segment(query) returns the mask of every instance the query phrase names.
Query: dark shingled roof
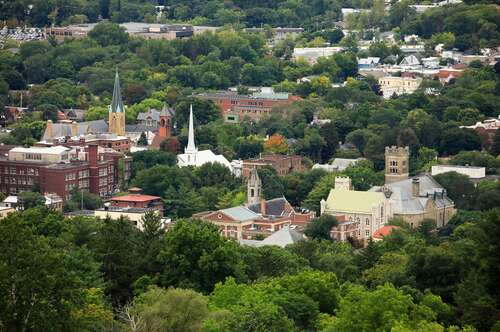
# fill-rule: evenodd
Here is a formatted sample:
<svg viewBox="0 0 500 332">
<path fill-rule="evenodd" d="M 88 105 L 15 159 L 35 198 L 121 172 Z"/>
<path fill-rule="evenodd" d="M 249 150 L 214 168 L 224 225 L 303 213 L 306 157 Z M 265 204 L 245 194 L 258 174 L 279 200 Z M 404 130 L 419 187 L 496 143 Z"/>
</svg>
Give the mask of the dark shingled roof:
<svg viewBox="0 0 500 332">
<path fill-rule="evenodd" d="M 286 206 L 289 204 L 285 197 L 279 197 L 281 198 L 277 198 L 265 201 L 266 207 L 266 215 L 273 216 L 282 216 L 285 212 Z M 261 213 L 261 203 L 254 203 L 256 204 L 249 205 L 248 208 L 254 212 L 257 213 Z"/>
</svg>

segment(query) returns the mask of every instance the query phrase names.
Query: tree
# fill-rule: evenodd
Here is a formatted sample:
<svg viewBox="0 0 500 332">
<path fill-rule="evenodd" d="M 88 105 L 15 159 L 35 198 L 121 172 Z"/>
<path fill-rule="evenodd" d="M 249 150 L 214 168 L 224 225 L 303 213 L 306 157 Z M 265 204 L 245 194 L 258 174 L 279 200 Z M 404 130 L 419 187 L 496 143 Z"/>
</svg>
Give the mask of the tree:
<svg viewBox="0 0 500 332">
<path fill-rule="evenodd" d="M 89 38 L 93 39 L 99 44 L 104 47 L 112 45 L 120 45 L 128 43 L 128 35 L 123 27 L 119 26 L 118 24 L 107 22 L 101 22 L 96 25 L 88 34 Z"/>
<path fill-rule="evenodd" d="M 62 252 L 50 247 L 47 240 L 42 237 L 35 236 L 29 229 L 17 220 L 8 217 L 0 222 L 0 230 L 2 237 L 0 244 L 0 300 L 1 321 L 3 328 L 14 331 L 39 330 L 69 330 L 73 323 L 71 311 L 78 309 L 78 302 L 81 294 L 72 279 L 71 274 L 64 265 Z"/>
<path fill-rule="evenodd" d="M 457 207 L 462 208 L 468 208 L 473 200 L 474 189 L 474 185 L 470 180 L 468 176 L 456 173 L 457 172 L 449 172 L 441 174 L 434 176 L 435 180 L 439 183 L 446 189 L 449 196 L 455 203 Z"/>
<path fill-rule="evenodd" d="M 160 276 L 160 283 L 165 286 L 184 287 L 207 292 L 212 291 L 214 285 L 229 276 L 244 277 L 240 258 L 237 252 L 235 243 L 223 238 L 216 226 L 207 222 L 196 220 L 180 220 L 166 233 L 164 245 L 158 259 L 164 268 Z"/>
<path fill-rule="evenodd" d="M 147 146 L 148 144 L 148 140 L 146 136 L 145 132 L 142 132 L 137 142 L 137 145 L 140 146 Z"/>
<path fill-rule="evenodd" d="M 142 273 L 152 275 L 160 272 L 161 268 L 158 262 L 157 258 L 163 246 L 165 231 L 165 226 L 160 215 L 155 211 L 148 211 L 141 219 L 142 229 L 139 235 L 139 241 L 138 245 L 140 253 L 140 257 L 142 257 Z"/>
<path fill-rule="evenodd" d="M 407 255 L 395 253 L 385 253 L 372 268 L 368 269 L 363 272 L 363 280 L 369 285 L 373 287 L 375 286 L 382 285 L 388 282 L 396 286 L 402 286 L 407 285 L 412 286 L 414 282 L 406 275 L 406 271 L 409 259 Z"/>
<path fill-rule="evenodd" d="M 323 214 L 323 215 L 310 221 L 307 225 L 305 231 L 305 235 L 313 239 L 319 240 L 322 239 L 327 239 L 325 240 L 331 239 L 330 233 L 333 227 L 337 226 L 338 222 L 334 216 Z"/>
<path fill-rule="evenodd" d="M 104 278 L 107 281 L 106 294 L 110 296 L 114 306 L 119 306 L 124 304 L 130 299 L 132 294 L 131 287 L 132 283 L 138 276 L 139 259 L 137 246 L 138 230 L 128 219 L 122 218 L 115 220 L 107 218 L 103 222 L 103 224 L 96 235 L 95 246 L 94 250 L 102 263 L 102 270 Z"/>
<path fill-rule="evenodd" d="M 497 130 L 494 135 L 492 144 L 491 149 L 491 151 L 494 156 L 498 156 L 500 153 L 500 131 Z"/>
<path fill-rule="evenodd" d="M 349 286 L 340 302 L 340 307 L 336 315 L 336 319 L 333 323 L 331 329 L 326 329 L 326 331 L 390 331 L 399 324 L 409 325 L 410 327 L 415 326 L 421 323 L 431 322 L 435 320 L 435 313 L 427 306 L 420 304 L 415 304 L 410 296 L 406 295 L 401 291 L 395 288 L 389 284 L 378 286 L 374 291 L 368 291 L 358 285 Z"/>
<path fill-rule="evenodd" d="M 45 206 L 45 197 L 39 193 L 37 192 L 31 192 L 27 191 L 29 192 L 23 192 L 18 195 L 19 205 L 23 210 L 26 210 L 32 208 L 41 206 Z"/>
<path fill-rule="evenodd" d="M 258 174 L 261 180 L 262 184 L 262 191 L 263 197 L 267 200 L 283 196 L 284 190 L 283 185 L 281 181 L 276 172 L 276 170 L 268 166 L 258 169 Z"/>
<path fill-rule="evenodd" d="M 278 134 L 274 134 L 266 141 L 264 143 L 264 151 L 268 152 L 269 153 L 273 153 L 286 154 L 288 151 L 288 145 L 285 138 L 282 135 Z"/>
<path fill-rule="evenodd" d="M 167 290 L 152 286 L 147 292 L 138 296 L 131 305 L 125 307 L 121 314 L 122 321 L 130 331 L 143 331 L 158 332 L 163 331 L 167 332 L 200 331 L 203 321 L 209 317 L 209 312 L 206 298 L 202 295 L 192 290 L 188 290 L 171 288 Z"/>
</svg>

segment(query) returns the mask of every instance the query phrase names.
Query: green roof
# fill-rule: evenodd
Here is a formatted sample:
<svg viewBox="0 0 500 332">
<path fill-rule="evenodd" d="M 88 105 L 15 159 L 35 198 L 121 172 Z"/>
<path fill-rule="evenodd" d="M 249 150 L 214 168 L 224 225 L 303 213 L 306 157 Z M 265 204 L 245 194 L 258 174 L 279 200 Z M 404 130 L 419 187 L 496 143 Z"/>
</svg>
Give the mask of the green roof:
<svg viewBox="0 0 500 332">
<path fill-rule="evenodd" d="M 384 199 L 384 194 L 380 192 L 374 192 L 356 191 L 337 189 L 331 189 L 326 202 L 326 211 L 333 212 L 359 213 L 363 213 L 367 214 L 372 212 L 372 207 L 381 203 Z"/>
<path fill-rule="evenodd" d="M 110 108 L 110 111 L 114 113 L 119 112 L 124 112 L 124 107 L 121 94 L 120 83 L 118 72 L 116 70 L 115 79 L 113 93 L 112 100 Z"/>
</svg>

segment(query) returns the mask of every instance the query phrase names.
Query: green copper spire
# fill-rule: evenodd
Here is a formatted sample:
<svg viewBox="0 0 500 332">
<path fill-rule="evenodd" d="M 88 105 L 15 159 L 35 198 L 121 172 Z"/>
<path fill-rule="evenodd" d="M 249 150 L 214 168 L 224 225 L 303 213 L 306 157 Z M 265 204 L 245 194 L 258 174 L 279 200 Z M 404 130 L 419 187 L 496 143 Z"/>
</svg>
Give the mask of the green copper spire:
<svg viewBox="0 0 500 332">
<path fill-rule="evenodd" d="M 112 101 L 110 107 L 110 112 L 116 113 L 123 112 L 125 111 L 122 99 L 120 86 L 120 82 L 118 72 L 118 70 L 116 70 L 115 80 L 114 85 Z"/>
</svg>

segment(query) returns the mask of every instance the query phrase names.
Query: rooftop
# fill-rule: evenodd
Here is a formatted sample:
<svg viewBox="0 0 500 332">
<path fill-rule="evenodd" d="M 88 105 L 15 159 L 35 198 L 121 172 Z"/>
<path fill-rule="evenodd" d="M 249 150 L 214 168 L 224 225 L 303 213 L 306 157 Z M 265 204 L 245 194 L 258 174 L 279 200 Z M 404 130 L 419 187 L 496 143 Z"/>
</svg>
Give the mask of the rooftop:
<svg viewBox="0 0 500 332">
<path fill-rule="evenodd" d="M 221 210 L 221 212 L 238 221 L 248 221 L 260 218 L 260 216 L 254 212 L 247 208 L 242 206 L 236 206 L 238 207 L 234 207 Z"/>
<path fill-rule="evenodd" d="M 329 211 L 353 213 L 360 213 L 371 214 L 373 206 L 381 203 L 384 199 L 384 195 L 380 192 L 374 192 L 356 191 L 337 189 L 331 189 L 326 202 L 326 210 Z"/>
<path fill-rule="evenodd" d="M 382 239 L 390 234 L 393 230 L 397 229 L 401 228 L 400 227 L 392 225 L 388 225 L 379 229 L 373 233 L 373 237 L 378 239 Z"/>
<path fill-rule="evenodd" d="M 66 151 L 69 151 L 70 149 L 66 147 L 62 146 L 55 146 L 53 147 L 31 147 L 27 148 L 23 147 L 16 147 L 10 150 L 10 152 L 23 153 L 30 153 L 49 154 L 53 154 L 58 155 Z"/>
<path fill-rule="evenodd" d="M 149 195 L 137 194 L 130 194 L 128 195 L 122 196 L 118 196 L 111 198 L 112 201 L 123 202 L 147 202 L 161 199 L 161 197 Z"/>
</svg>

